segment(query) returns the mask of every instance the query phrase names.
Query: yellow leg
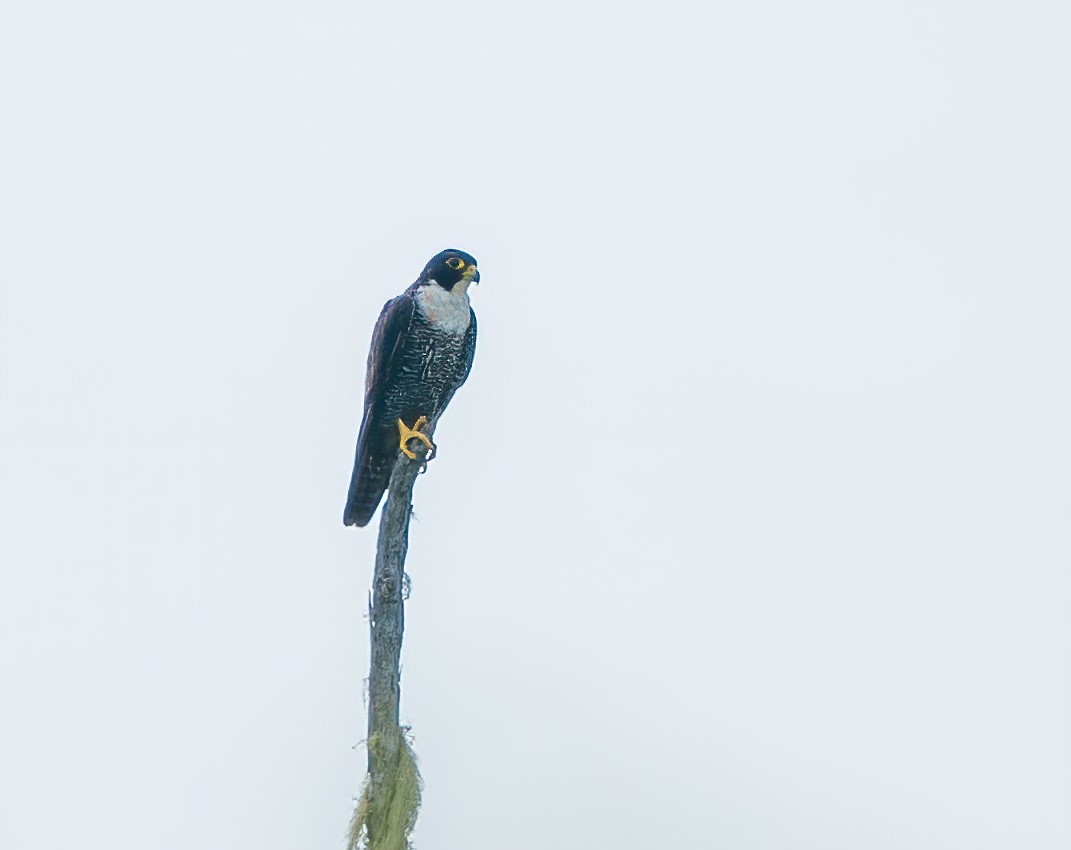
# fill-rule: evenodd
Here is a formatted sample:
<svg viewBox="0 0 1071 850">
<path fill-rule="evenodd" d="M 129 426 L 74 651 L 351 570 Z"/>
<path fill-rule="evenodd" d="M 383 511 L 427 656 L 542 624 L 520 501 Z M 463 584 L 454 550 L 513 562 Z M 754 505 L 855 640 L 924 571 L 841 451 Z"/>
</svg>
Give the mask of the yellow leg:
<svg viewBox="0 0 1071 850">
<path fill-rule="evenodd" d="M 410 460 L 417 460 L 417 455 L 409 449 L 407 444 L 410 439 L 417 439 L 424 443 L 428 450 L 428 454 L 425 460 L 429 459 L 434 455 L 436 448 L 432 441 L 424 434 L 420 430 L 428 421 L 426 416 L 420 416 L 411 428 L 407 427 L 401 418 L 397 420 L 399 435 L 399 448 Z"/>
</svg>

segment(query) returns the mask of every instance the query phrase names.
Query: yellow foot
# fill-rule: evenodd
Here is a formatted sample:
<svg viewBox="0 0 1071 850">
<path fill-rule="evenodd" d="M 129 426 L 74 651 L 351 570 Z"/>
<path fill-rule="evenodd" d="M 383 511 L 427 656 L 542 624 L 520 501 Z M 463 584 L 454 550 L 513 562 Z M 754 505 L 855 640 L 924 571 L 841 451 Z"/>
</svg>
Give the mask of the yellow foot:
<svg viewBox="0 0 1071 850">
<path fill-rule="evenodd" d="M 416 439 L 424 443 L 428 450 L 427 456 L 424 458 L 425 462 L 434 456 L 436 448 L 432 441 L 418 429 L 426 425 L 428 420 L 426 416 L 420 416 L 411 428 L 407 427 L 401 418 L 397 420 L 399 435 L 399 448 L 411 460 L 417 460 L 417 454 L 410 450 L 407 445 L 410 439 Z"/>
</svg>

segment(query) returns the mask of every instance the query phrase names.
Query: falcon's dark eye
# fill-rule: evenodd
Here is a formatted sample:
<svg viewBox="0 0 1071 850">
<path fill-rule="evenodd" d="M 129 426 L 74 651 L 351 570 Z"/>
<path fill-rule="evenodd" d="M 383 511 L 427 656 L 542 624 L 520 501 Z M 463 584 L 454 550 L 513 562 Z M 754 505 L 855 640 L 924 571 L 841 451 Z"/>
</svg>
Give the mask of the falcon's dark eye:
<svg viewBox="0 0 1071 850">
<path fill-rule="evenodd" d="M 454 257 L 447 260 L 446 263 L 448 266 L 456 270 L 461 269 L 464 264 L 462 260 L 458 258 Z"/>
</svg>

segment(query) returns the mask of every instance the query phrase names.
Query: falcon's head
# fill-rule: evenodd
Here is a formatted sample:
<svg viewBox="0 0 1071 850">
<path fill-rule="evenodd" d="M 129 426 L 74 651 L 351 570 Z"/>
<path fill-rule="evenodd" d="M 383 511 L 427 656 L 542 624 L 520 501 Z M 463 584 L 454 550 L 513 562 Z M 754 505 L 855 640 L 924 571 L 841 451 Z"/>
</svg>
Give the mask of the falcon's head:
<svg viewBox="0 0 1071 850">
<path fill-rule="evenodd" d="M 474 282 L 478 283 L 480 279 L 476 261 L 472 256 L 462 251 L 453 249 L 447 249 L 434 256 L 425 267 L 423 275 L 427 280 L 434 282 L 448 291 L 455 292 L 455 286 L 460 283 L 459 291 L 464 292 L 470 283 Z"/>
</svg>

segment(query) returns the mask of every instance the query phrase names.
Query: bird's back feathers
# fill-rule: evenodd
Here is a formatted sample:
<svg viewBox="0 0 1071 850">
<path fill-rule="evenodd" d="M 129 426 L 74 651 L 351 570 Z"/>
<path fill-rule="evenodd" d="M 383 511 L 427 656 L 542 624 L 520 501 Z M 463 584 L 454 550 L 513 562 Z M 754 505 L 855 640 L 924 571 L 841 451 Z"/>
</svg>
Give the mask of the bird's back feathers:
<svg viewBox="0 0 1071 850">
<path fill-rule="evenodd" d="M 398 352 L 403 345 L 412 321 L 415 304 L 412 292 L 408 290 L 385 304 L 375 326 L 367 363 L 364 411 L 344 516 L 344 525 L 366 526 L 377 508 L 389 481 L 392 466 L 397 454 L 396 442 L 391 439 L 396 432 L 394 422 L 380 422 L 378 404 Z"/>
</svg>

